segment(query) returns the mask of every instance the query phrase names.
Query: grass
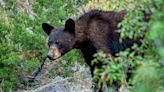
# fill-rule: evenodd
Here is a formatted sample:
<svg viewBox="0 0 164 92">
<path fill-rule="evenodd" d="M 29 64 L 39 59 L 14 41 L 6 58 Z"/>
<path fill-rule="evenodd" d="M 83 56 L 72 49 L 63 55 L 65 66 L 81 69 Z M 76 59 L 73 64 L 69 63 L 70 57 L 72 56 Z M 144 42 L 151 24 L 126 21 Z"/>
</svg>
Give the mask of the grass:
<svg viewBox="0 0 164 92">
<path fill-rule="evenodd" d="M 47 22 L 58 27 L 60 27 L 64 25 L 64 21 L 60 21 L 62 20 L 66 20 L 67 19 L 69 14 L 68 13 L 72 11 L 73 7 L 69 7 L 68 6 L 68 10 L 64 8 L 63 1 L 59 0 L 55 0 L 51 2 L 52 6 L 49 6 L 50 2 L 51 1 L 45 1 L 39 0 L 32 4 L 31 2 L 27 3 L 28 2 L 21 2 L 21 0 L 17 0 L 17 2 L 14 1 L 16 0 L 12 0 L 4 1 L 6 0 L 1 0 L 0 3 L 0 22 L 1 20 L 0 27 L 0 80 L 0 89 L 5 90 L 3 91 L 15 90 L 18 88 L 19 84 L 23 83 L 24 80 L 19 78 L 22 78 L 31 75 L 34 70 L 38 68 L 39 64 L 39 60 L 41 57 L 45 57 L 47 54 L 48 49 L 47 42 L 47 36 L 43 31 L 41 25 L 43 22 Z M 83 64 L 83 58 L 82 58 L 77 50 L 73 50 L 59 59 L 57 64 L 53 66 L 56 67 L 50 71 L 48 75 L 52 78 L 59 75 L 65 77 L 71 76 L 74 72 L 70 68 L 74 66 L 74 62 L 76 61 L 82 64 Z M 59 72 L 55 70 L 61 68 L 63 68 L 62 73 L 58 74 Z M 71 2 L 67 4 L 71 5 Z M 57 6 L 56 5 L 56 1 L 57 3 L 58 1 Z M 2 4 L 3 1 L 3 6 Z"/>
</svg>

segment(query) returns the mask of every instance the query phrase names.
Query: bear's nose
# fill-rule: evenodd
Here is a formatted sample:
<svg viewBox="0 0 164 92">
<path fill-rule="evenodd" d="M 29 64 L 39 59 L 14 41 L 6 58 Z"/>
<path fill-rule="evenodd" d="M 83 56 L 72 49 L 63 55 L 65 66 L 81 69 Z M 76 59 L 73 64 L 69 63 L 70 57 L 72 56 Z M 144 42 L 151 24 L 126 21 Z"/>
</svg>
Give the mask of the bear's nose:
<svg viewBox="0 0 164 92">
<path fill-rule="evenodd" d="M 47 56 L 51 61 L 53 59 L 53 55 L 51 50 L 50 49 Z"/>
<path fill-rule="evenodd" d="M 46 56 L 51 60 L 53 60 L 53 58 L 49 55 Z"/>
</svg>

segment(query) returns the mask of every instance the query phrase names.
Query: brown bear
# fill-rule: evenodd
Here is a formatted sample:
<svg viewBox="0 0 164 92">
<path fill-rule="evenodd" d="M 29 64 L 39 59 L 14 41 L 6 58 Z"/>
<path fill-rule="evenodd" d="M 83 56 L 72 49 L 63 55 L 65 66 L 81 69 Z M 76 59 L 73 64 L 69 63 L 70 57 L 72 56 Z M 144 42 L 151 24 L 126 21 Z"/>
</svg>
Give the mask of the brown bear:
<svg viewBox="0 0 164 92">
<path fill-rule="evenodd" d="M 47 33 L 49 37 L 48 40 L 48 44 L 49 48 L 48 57 L 50 59 L 56 59 L 60 57 L 69 51 L 74 48 L 79 49 L 80 49 L 86 62 L 90 67 L 92 75 L 93 75 L 93 72 L 96 65 L 91 65 L 91 62 L 93 58 L 93 54 L 97 53 L 97 51 L 101 50 L 105 52 L 110 59 L 112 55 L 113 57 L 117 52 L 127 49 L 125 48 L 130 48 L 137 41 L 130 39 L 124 39 L 121 44 L 119 41 L 120 35 L 121 34 L 115 31 L 120 28 L 117 27 L 117 25 L 124 19 L 126 12 L 126 11 L 115 12 L 113 11 L 92 10 L 90 12 L 86 13 L 80 17 L 75 21 L 71 19 L 69 19 L 66 21 L 65 26 L 64 28 L 57 28 L 46 23 L 43 23 L 42 26 L 43 30 Z"/>
</svg>

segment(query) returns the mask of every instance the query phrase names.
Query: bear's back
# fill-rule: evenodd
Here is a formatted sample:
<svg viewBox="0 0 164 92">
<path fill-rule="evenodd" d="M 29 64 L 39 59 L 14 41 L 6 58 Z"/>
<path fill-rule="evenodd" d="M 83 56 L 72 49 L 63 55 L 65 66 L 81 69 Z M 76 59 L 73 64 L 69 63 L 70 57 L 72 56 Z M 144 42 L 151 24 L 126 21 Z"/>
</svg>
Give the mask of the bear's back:
<svg viewBox="0 0 164 92">
<path fill-rule="evenodd" d="M 85 40 L 89 40 L 97 47 L 104 47 L 101 45 L 104 45 L 110 43 L 110 41 L 117 40 L 119 39 L 119 35 L 113 31 L 119 28 L 117 27 L 118 23 L 122 21 L 123 20 L 126 13 L 126 11 L 115 12 L 113 11 L 105 11 L 97 10 L 93 10 L 87 13 L 86 13 L 80 17 L 79 18 L 76 22 L 76 33 L 77 39 L 79 39 L 83 41 Z"/>
<path fill-rule="evenodd" d="M 77 26 L 89 27 L 89 23 L 90 25 L 93 21 L 96 22 L 100 21 L 100 20 L 104 22 L 102 23 L 108 22 L 109 24 L 113 24 L 109 26 L 114 27 L 116 27 L 117 24 L 123 20 L 126 13 L 126 12 L 127 11 L 123 10 L 119 12 L 111 11 L 94 10 L 89 11 L 91 12 L 86 13 L 80 17 L 79 18 L 76 22 Z"/>
</svg>

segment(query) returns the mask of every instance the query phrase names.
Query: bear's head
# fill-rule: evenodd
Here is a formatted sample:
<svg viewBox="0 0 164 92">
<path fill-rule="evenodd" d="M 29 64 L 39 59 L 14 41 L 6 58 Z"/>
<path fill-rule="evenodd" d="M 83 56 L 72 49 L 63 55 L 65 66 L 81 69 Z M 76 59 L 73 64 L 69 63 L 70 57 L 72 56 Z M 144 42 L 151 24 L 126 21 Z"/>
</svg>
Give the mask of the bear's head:
<svg viewBox="0 0 164 92">
<path fill-rule="evenodd" d="M 67 52 L 71 50 L 73 47 L 75 43 L 75 23 L 72 19 L 68 19 L 65 24 L 65 28 L 55 28 L 55 27 L 50 25 L 46 23 L 44 23 L 43 22 L 42 27 L 44 31 L 45 32 L 47 33 L 49 37 L 48 38 L 48 42 L 49 50 L 48 55 L 47 57 L 51 60 L 57 59 L 58 58 L 63 55 Z"/>
</svg>

